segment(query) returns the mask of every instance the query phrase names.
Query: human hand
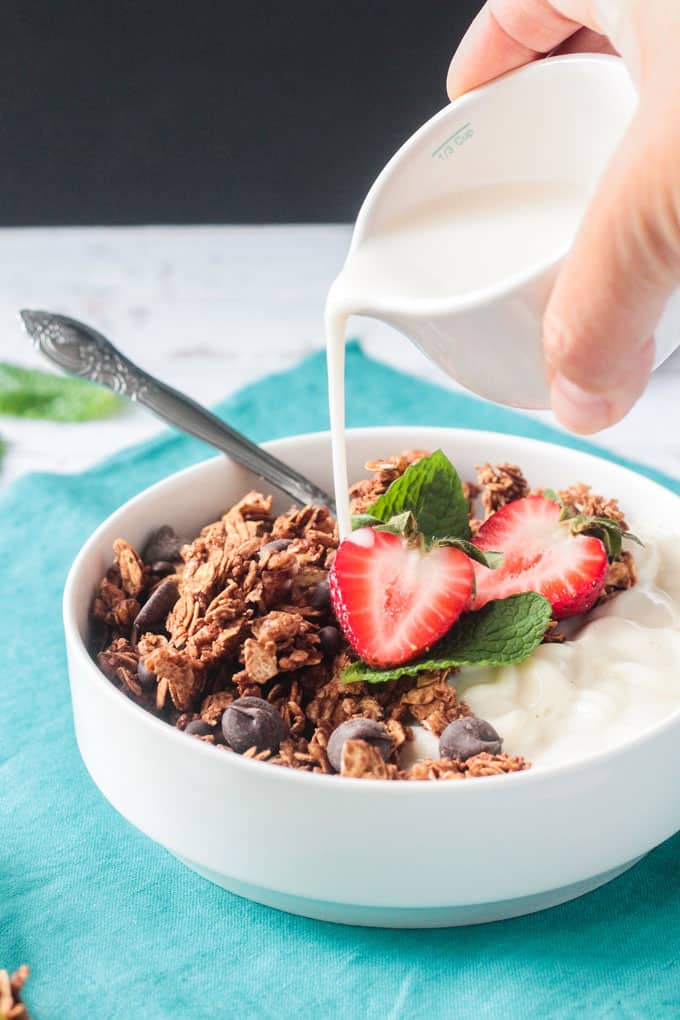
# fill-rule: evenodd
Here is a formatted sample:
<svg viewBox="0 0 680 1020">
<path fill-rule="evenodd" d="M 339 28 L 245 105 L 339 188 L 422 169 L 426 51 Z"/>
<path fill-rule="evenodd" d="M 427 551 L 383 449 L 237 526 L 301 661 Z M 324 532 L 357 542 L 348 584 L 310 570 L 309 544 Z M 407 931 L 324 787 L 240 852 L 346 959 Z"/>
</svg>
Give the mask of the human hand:
<svg viewBox="0 0 680 1020">
<path fill-rule="evenodd" d="M 550 297 L 543 323 L 543 345 L 553 410 L 562 423 L 574 432 L 593 433 L 622 419 L 643 392 L 654 360 L 653 332 L 665 302 L 680 281 L 680 61 L 676 53 L 680 31 L 680 5 L 673 0 L 488 0 L 469 28 L 451 63 L 447 85 L 450 98 L 551 52 L 620 52 L 637 85 L 641 102 L 624 139 L 608 165 Z"/>
</svg>

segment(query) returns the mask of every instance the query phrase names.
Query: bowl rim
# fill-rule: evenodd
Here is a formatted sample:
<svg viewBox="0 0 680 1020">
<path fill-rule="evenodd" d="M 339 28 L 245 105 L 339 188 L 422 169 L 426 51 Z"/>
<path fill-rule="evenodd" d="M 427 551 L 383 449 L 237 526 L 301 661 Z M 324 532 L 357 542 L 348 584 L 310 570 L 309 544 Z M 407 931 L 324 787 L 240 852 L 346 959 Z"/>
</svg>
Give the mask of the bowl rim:
<svg viewBox="0 0 680 1020">
<path fill-rule="evenodd" d="M 135 703 L 111 683 L 92 658 L 76 624 L 79 576 L 99 543 L 101 534 L 109 528 L 114 519 L 163 489 L 179 482 L 187 482 L 218 461 L 234 462 L 224 455 L 217 454 L 175 472 L 147 487 L 123 503 L 100 523 L 81 547 L 68 572 L 62 600 L 62 618 L 69 651 L 77 656 L 76 667 L 87 671 L 106 697 L 111 698 L 121 711 L 129 712 L 130 724 L 148 728 L 150 738 L 178 740 L 185 754 L 210 755 L 209 762 L 222 761 L 225 769 L 245 769 L 247 774 L 280 783 L 325 783 L 327 791 L 336 790 L 340 796 L 364 790 L 364 796 L 375 796 L 379 791 L 391 796 L 407 796 L 414 788 L 422 790 L 417 796 L 471 796 L 470 790 L 491 792 L 509 779 L 507 774 L 483 777 L 484 783 L 452 782 L 391 782 L 379 779 L 344 777 L 340 783 L 334 774 L 312 773 L 278 766 L 262 769 L 267 763 L 222 751 L 199 740 L 188 741 L 182 732 Z M 512 773 L 512 788 L 535 787 L 557 780 L 567 780 L 594 767 L 610 765 L 680 724 L 680 703 L 677 709 L 665 718 L 620 744 L 587 754 L 573 761 L 552 764 Z M 603 463 L 625 474 L 636 484 L 643 483 L 667 497 L 680 502 L 680 497 L 670 489 L 629 468 L 598 455 L 533 438 L 478 429 L 417 425 L 412 427 L 420 434 L 447 432 L 464 442 L 472 437 L 490 442 L 509 439 L 541 451 L 558 449 L 561 453 Z M 301 446 L 311 441 L 330 440 L 330 432 L 325 430 L 283 437 L 263 443 L 263 447 L 274 453 L 282 446 Z M 371 426 L 347 429 L 347 436 L 365 436 L 375 432 L 388 439 L 392 432 L 402 432 L 406 426 Z M 73 667 L 69 654 L 69 675 Z"/>
</svg>

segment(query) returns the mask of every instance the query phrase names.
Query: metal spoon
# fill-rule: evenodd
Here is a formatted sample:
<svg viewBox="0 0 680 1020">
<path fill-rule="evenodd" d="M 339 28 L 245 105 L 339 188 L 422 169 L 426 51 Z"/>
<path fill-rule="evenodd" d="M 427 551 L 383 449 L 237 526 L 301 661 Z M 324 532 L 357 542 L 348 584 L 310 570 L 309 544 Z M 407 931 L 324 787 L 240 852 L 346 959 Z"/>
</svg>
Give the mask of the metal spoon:
<svg viewBox="0 0 680 1020">
<path fill-rule="evenodd" d="M 43 311 L 22 310 L 19 317 L 37 349 L 62 370 L 106 387 L 146 407 L 164 421 L 212 445 L 267 482 L 274 485 L 301 504 L 315 503 L 325 506 L 335 514 L 335 503 L 328 494 L 290 467 L 249 440 L 192 399 L 148 374 L 123 355 L 97 330 L 70 317 Z"/>
</svg>

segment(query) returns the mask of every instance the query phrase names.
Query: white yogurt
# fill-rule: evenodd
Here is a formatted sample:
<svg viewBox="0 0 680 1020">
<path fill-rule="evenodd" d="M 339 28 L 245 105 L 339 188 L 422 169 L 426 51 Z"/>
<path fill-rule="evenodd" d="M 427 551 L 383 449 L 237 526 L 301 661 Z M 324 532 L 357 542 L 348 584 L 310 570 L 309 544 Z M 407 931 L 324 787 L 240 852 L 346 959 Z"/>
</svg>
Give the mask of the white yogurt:
<svg viewBox="0 0 680 1020">
<path fill-rule="evenodd" d="M 508 182 L 464 191 L 403 217 L 382 233 L 365 241 L 352 253 L 330 291 L 326 307 L 326 323 L 330 417 L 333 446 L 334 484 L 341 536 L 348 535 L 350 528 L 347 494 L 347 474 L 344 437 L 344 349 L 347 316 L 364 313 L 369 309 L 391 309 L 405 299 L 429 301 L 471 293 L 540 264 L 570 241 L 585 202 L 583 188 L 563 182 Z M 467 356 L 475 358 L 475 350 L 471 347 Z"/>
<path fill-rule="evenodd" d="M 503 750 L 512 755 L 521 755 L 538 767 L 577 760 L 589 754 L 624 742 L 680 709 L 680 543 L 677 538 L 663 538 L 634 552 L 639 574 L 637 586 L 623 592 L 593 612 L 575 636 L 562 644 L 543 644 L 521 665 L 463 670 L 451 680 L 460 695 L 478 716 L 489 721 L 504 739 Z M 438 757 L 437 739 L 420 729 L 411 755 Z"/>
</svg>

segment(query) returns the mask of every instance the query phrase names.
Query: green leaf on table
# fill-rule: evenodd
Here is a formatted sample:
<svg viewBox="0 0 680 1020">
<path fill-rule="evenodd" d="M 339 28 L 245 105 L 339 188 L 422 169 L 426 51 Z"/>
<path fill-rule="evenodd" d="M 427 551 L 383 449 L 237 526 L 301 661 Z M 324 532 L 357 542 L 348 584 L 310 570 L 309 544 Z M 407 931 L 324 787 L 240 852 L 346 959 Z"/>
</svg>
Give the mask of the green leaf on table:
<svg viewBox="0 0 680 1020">
<path fill-rule="evenodd" d="M 346 683 L 364 682 L 380 683 L 425 671 L 468 666 L 491 666 L 517 664 L 527 658 L 541 642 L 551 618 L 551 604 L 545 597 L 537 593 L 529 592 L 490 602 L 479 610 L 463 614 L 446 635 L 430 651 L 407 663 L 390 668 L 374 668 L 361 661 L 354 662 L 343 671 L 342 680 Z"/>
<path fill-rule="evenodd" d="M 124 405 L 121 399 L 108 390 L 86 381 L 53 374 L 39 370 L 26 368 L 0 361 L 0 414 L 31 419 L 43 419 L 59 422 L 77 422 L 104 418 L 116 412 Z"/>
<path fill-rule="evenodd" d="M 418 529 L 428 543 L 448 537 L 466 539 L 470 537 L 468 502 L 464 495 L 461 481 L 455 469 L 444 453 L 440 450 L 410 465 L 403 474 L 394 480 L 388 488 L 365 513 L 355 518 L 355 527 L 380 522 L 385 523 L 406 513 L 412 514 Z"/>
</svg>

